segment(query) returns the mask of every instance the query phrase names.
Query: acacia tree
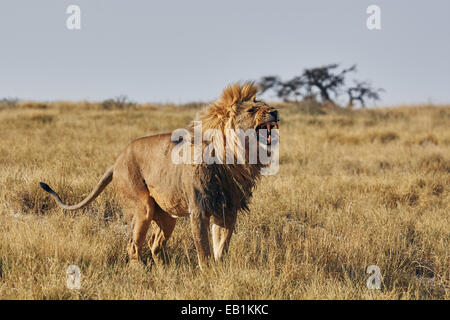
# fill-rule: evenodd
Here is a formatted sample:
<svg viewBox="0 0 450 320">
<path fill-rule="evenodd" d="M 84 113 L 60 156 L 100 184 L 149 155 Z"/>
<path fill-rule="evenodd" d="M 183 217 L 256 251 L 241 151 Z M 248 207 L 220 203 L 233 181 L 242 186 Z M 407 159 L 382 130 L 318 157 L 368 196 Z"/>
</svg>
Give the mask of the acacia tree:
<svg viewBox="0 0 450 320">
<path fill-rule="evenodd" d="M 322 102 L 334 102 L 331 98 L 331 94 L 332 92 L 336 98 L 339 95 L 341 87 L 345 84 L 345 77 L 347 73 L 356 71 L 356 65 L 351 66 L 350 68 L 344 69 L 337 73 L 334 71 L 340 66 L 337 64 L 332 64 L 324 66 L 310 69 L 305 69 L 302 75 L 306 88 L 309 93 L 313 93 L 315 88 L 318 92 L 321 98 Z"/>
<path fill-rule="evenodd" d="M 320 102 L 333 102 L 343 92 L 347 93 L 350 107 L 355 101 L 359 101 L 364 108 L 366 99 L 379 100 L 379 93 L 384 89 L 373 89 L 368 82 L 364 82 L 354 81 L 354 85 L 344 90 L 345 84 L 345 79 L 348 73 L 356 72 L 356 65 L 352 65 L 351 67 L 338 71 L 339 64 L 330 64 L 321 67 L 306 69 L 303 70 L 302 74 L 286 81 L 282 81 L 278 76 L 270 76 L 262 77 L 258 83 L 263 93 L 270 90 L 274 92 L 276 96 L 286 102 L 293 101 L 298 101 L 299 96 L 304 99 L 320 97 Z"/>
<path fill-rule="evenodd" d="M 339 73 L 334 71 L 340 66 L 337 64 L 331 64 L 321 67 L 308 69 L 304 69 L 301 75 L 296 76 L 289 80 L 283 82 L 278 76 L 270 76 L 262 77 L 258 83 L 260 86 L 262 93 L 270 90 L 274 91 L 277 97 L 285 101 L 297 101 L 299 97 L 307 98 L 310 97 L 314 97 L 318 94 L 323 102 L 333 101 L 331 95 L 332 93 L 336 97 L 339 93 L 341 88 L 344 84 L 345 80 L 345 75 L 356 70 L 356 66 L 341 70 Z"/>
<path fill-rule="evenodd" d="M 367 82 L 363 81 L 358 81 L 354 80 L 354 85 L 346 90 L 349 99 L 348 103 L 348 107 L 353 107 L 355 101 L 358 101 L 363 109 L 366 105 L 364 100 L 369 99 L 375 101 L 380 100 L 380 93 L 384 91 L 381 87 L 376 89 L 372 88 L 371 84 Z"/>
</svg>

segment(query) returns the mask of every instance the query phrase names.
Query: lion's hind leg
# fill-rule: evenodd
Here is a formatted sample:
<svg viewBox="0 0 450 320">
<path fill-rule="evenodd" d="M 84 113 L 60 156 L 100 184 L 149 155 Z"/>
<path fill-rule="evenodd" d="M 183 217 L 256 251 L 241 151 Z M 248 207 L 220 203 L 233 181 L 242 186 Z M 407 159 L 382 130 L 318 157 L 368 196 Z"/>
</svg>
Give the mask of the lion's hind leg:
<svg viewBox="0 0 450 320">
<path fill-rule="evenodd" d="M 148 229 L 153 218 L 155 210 L 155 200 L 151 197 L 145 181 L 142 177 L 138 166 L 132 162 L 133 160 L 130 150 L 126 150 L 117 160 L 114 169 L 113 177 L 113 182 L 118 199 L 122 207 L 126 219 L 132 219 L 130 239 L 127 250 L 128 252 L 128 257 L 130 261 L 140 261 L 141 249 L 146 237 Z"/>
<path fill-rule="evenodd" d="M 115 183 L 116 191 L 126 219 L 131 219 L 131 229 L 130 238 L 127 249 L 128 257 L 130 261 L 139 261 L 142 247 L 146 237 L 148 229 L 153 218 L 155 210 L 155 201 L 150 195 L 144 183 L 131 183 L 129 179 L 116 179 Z"/>
<path fill-rule="evenodd" d="M 131 231 L 130 240 L 128 246 L 128 256 L 131 261 L 136 261 L 140 260 L 141 250 L 147 234 L 149 227 L 154 215 L 155 209 L 155 203 L 153 199 L 149 195 L 145 201 L 145 202 L 140 201 L 136 202 L 134 206 L 126 208 L 126 211 L 130 210 L 133 217 L 131 227 Z"/>
<path fill-rule="evenodd" d="M 154 215 L 152 229 L 152 234 L 148 242 L 149 246 L 151 250 L 153 259 L 157 263 L 161 263 L 161 254 L 164 249 L 166 243 L 172 234 L 176 224 L 176 219 L 172 217 L 164 211 L 156 204 L 155 214 Z"/>
</svg>

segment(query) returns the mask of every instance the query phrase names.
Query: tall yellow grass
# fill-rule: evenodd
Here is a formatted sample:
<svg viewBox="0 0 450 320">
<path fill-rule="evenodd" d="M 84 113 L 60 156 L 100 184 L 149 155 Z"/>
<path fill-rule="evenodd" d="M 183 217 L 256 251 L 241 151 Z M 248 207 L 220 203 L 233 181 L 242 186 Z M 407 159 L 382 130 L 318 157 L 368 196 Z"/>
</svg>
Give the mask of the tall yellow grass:
<svg viewBox="0 0 450 320">
<path fill-rule="evenodd" d="M 183 127 L 193 116 L 198 107 L 140 105 L 132 108 L 103 110 L 100 105 L 89 103 L 44 103 L 24 102 L 15 107 L 0 109 L 0 298 L 9 299 L 348 299 L 448 299 L 450 295 L 450 223 L 449 200 L 450 174 L 450 107 L 401 107 L 363 111 L 309 110 L 293 105 L 280 106 L 280 169 L 277 175 L 263 177 L 254 194 L 250 214 L 240 214 L 229 252 L 225 260 L 200 273 L 187 220 L 180 219 L 166 250 L 167 262 L 160 266 L 152 264 L 149 252 L 146 266 L 136 267 L 127 263 L 125 252 L 128 231 L 110 186 L 89 208 L 73 213 L 62 212 L 39 187 L 38 181 L 46 181 L 69 203 L 77 202 L 90 191 L 104 171 L 131 139 Z M 66 286 L 66 268 L 74 263 L 82 271 L 81 290 L 69 290 Z M 368 290 L 366 269 L 370 264 L 379 266 L 383 277 L 381 290 Z"/>
</svg>

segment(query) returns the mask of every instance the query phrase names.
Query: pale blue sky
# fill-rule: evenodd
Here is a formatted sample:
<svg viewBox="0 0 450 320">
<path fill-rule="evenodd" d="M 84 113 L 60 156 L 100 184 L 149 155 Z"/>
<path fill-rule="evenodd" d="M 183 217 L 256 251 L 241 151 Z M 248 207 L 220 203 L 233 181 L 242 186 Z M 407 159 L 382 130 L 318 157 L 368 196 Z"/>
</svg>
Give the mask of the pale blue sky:
<svg viewBox="0 0 450 320">
<path fill-rule="evenodd" d="M 22 99 L 51 100 L 101 100 L 122 94 L 128 95 L 132 100 L 142 102 L 184 102 L 214 99 L 225 85 L 238 80 L 257 79 L 261 76 L 273 74 L 288 78 L 300 73 L 303 68 L 337 62 L 347 66 L 358 63 L 358 78 L 387 89 L 379 105 L 428 102 L 443 103 L 450 102 L 450 0 L 413 1 L 317 0 L 313 1 L 287 0 L 212 0 L 166 1 L 64 0 L 0 0 L 0 97 L 18 97 Z M 381 6 L 381 31 L 369 31 L 366 27 L 366 9 L 371 3 Z M 71 31 L 66 28 L 66 9 L 71 3 L 81 6 L 81 31 Z"/>
</svg>

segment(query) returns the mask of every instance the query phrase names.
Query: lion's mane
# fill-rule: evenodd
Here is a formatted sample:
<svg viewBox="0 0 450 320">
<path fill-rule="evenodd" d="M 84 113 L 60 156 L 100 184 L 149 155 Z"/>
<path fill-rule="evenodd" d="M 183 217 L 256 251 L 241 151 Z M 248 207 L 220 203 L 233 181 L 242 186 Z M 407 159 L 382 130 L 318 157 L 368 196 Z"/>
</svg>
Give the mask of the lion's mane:
<svg viewBox="0 0 450 320">
<path fill-rule="evenodd" d="M 252 195 L 252 191 L 260 175 L 261 166 L 257 164 L 220 164 L 206 164 L 202 162 L 202 164 L 194 165 L 193 181 L 195 197 L 195 203 L 203 213 L 209 213 L 215 216 L 225 217 L 229 214 L 241 211 L 249 211 L 249 201 Z M 238 83 L 230 86 L 225 89 L 219 99 L 212 103 L 203 110 L 197 114 L 195 121 L 201 121 L 203 130 L 212 129 L 219 129 L 223 134 L 226 129 L 235 129 L 235 121 L 238 110 L 243 102 L 248 101 L 252 101 L 256 98 L 257 88 L 253 83 L 248 82 L 241 85 Z M 216 145 L 216 150 L 225 150 L 224 139 L 217 141 L 213 141 Z"/>
</svg>

